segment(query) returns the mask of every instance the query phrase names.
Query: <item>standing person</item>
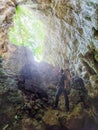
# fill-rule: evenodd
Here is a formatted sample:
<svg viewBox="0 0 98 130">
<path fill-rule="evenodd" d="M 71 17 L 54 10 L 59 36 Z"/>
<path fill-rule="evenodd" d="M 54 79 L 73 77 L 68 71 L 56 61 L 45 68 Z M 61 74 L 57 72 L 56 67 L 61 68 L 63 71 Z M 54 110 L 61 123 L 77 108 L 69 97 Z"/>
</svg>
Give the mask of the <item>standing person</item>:
<svg viewBox="0 0 98 130">
<path fill-rule="evenodd" d="M 67 77 L 65 74 L 63 69 L 61 69 L 59 73 L 58 80 L 58 86 L 57 84 L 58 87 L 57 88 L 56 95 L 54 108 L 57 108 L 59 100 L 60 95 L 63 93 L 64 94 L 66 109 L 66 111 L 69 111 L 69 101 L 66 89 Z"/>
<path fill-rule="evenodd" d="M 89 107 L 87 103 L 88 101 L 87 100 L 88 92 L 86 88 L 85 89 L 85 85 L 84 82 L 82 78 L 78 76 L 75 76 L 73 72 L 72 77 L 73 75 L 72 79 L 72 83 L 73 89 L 75 89 L 77 91 L 78 95 L 79 95 L 77 101 L 79 102 L 77 103 L 82 102 L 83 102 L 84 106 L 84 108 L 88 108 Z"/>
</svg>

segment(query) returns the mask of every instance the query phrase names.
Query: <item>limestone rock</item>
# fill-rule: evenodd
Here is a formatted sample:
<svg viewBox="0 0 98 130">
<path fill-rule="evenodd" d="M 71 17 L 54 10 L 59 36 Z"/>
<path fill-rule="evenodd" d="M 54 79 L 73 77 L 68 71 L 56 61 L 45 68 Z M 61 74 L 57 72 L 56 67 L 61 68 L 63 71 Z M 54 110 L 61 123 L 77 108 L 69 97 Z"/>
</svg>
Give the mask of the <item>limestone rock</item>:
<svg viewBox="0 0 98 130">
<path fill-rule="evenodd" d="M 75 129 L 84 130 L 91 129 L 98 130 L 98 111 L 97 113 L 98 106 L 96 102 L 98 102 L 98 56 L 98 4 L 97 0 L 83 0 L 85 1 L 71 0 L 2 0 L 0 3 L 0 56 L 2 55 L 5 60 L 0 64 L 0 76 L 2 77 L 0 80 L 0 125 L 1 129 L 7 129 L 29 130 L 33 129 L 37 130 L 41 130 L 46 128 L 48 130 L 71 130 Z M 14 78 L 15 74 L 19 74 L 20 71 L 24 65 L 27 61 L 23 50 L 18 47 L 11 45 L 8 36 L 9 27 L 13 26 L 13 21 L 12 19 L 15 13 L 16 6 L 21 5 L 28 6 L 32 10 L 32 14 L 39 18 L 44 25 L 45 30 L 44 49 L 44 54 L 43 58 L 47 62 L 57 66 L 60 68 L 68 69 L 76 74 L 81 75 L 84 79 L 86 86 L 88 90 L 88 94 L 90 97 L 90 101 L 94 102 L 90 106 L 90 110 L 83 110 L 82 104 L 79 103 L 78 105 L 72 107 L 72 112 L 69 116 L 64 113 L 62 115 L 58 114 L 58 111 L 48 109 L 48 111 L 42 111 L 47 109 L 47 107 L 45 99 L 40 100 L 39 96 L 40 94 L 34 94 L 31 92 L 24 94 L 17 90 L 17 83 Z M 37 65 L 43 68 L 42 69 L 41 74 L 43 74 L 42 80 L 47 80 L 47 82 L 42 82 L 41 86 L 46 90 L 50 89 L 48 93 L 50 95 L 49 100 L 49 106 L 53 105 L 55 91 L 56 79 L 54 78 L 57 74 L 57 71 L 52 77 L 53 73 L 50 70 L 54 71 L 52 67 L 47 66 L 47 71 L 48 72 L 44 73 L 43 65 Z M 74 105 L 78 98 L 78 93 L 74 92 L 71 98 L 70 103 L 73 99 Z M 32 116 L 36 118 L 36 122 L 30 118 L 24 118 L 24 116 L 28 115 L 33 112 Z M 18 124 L 18 117 L 16 116 L 20 116 L 22 118 Z M 62 109 L 63 107 L 63 102 L 64 101 L 60 102 Z M 66 123 L 69 126 L 66 129 Z M 44 87 L 49 83 L 48 87 Z M 41 125 L 37 124 L 41 121 Z M 30 56 L 28 53 L 28 57 L 31 58 Z M 22 103 L 22 106 L 18 105 Z M 32 98 L 33 100 L 29 99 Z"/>
</svg>

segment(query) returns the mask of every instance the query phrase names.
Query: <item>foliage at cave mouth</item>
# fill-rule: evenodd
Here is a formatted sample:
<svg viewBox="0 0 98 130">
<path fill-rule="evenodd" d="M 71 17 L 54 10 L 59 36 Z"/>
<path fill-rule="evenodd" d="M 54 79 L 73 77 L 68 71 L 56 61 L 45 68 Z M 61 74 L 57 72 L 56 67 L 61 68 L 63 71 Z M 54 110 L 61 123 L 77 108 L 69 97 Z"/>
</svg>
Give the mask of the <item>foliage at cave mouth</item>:
<svg viewBox="0 0 98 130">
<path fill-rule="evenodd" d="M 10 28 L 9 33 L 9 39 L 11 42 L 11 43 L 16 45 L 19 46 L 24 47 L 22 46 L 28 47 L 32 50 L 33 54 L 36 58 L 36 59 L 41 60 L 42 58 L 43 52 L 43 48 L 45 37 L 45 31 L 44 24 L 37 18 L 36 14 L 34 14 L 28 7 L 21 5 L 23 6 L 19 6 L 16 8 L 16 12 L 14 18 L 13 17 L 14 26 Z"/>
</svg>

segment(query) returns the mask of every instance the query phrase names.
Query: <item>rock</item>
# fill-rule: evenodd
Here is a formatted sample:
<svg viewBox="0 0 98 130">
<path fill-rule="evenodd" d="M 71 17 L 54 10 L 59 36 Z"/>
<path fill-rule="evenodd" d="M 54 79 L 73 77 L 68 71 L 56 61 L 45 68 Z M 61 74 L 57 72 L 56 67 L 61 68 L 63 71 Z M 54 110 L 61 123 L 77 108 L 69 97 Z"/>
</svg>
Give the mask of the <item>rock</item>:
<svg viewBox="0 0 98 130">
<path fill-rule="evenodd" d="M 92 89 L 93 93 L 91 95 L 93 98 L 95 95 L 95 98 L 98 94 L 97 87 L 98 89 L 98 75 L 94 75 L 90 77 L 90 82 L 93 87 L 92 86 L 93 91 Z"/>
<path fill-rule="evenodd" d="M 45 123 L 45 124 L 50 125 L 58 125 L 59 121 L 58 123 L 58 116 L 57 118 L 58 111 L 48 110 L 43 117 L 44 118 L 42 118 Z"/>
<path fill-rule="evenodd" d="M 6 127 L 3 127 L 3 130 L 6 130 L 7 129 L 9 125 L 8 124 L 4 126 Z"/>
<path fill-rule="evenodd" d="M 24 119 L 26 118 L 24 118 L 22 121 L 22 129 L 25 130 L 36 130 L 33 124 L 33 120 L 29 118 Z"/>
<path fill-rule="evenodd" d="M 74 129 L 80 129 L 80 130 L 84 129 L 95 128 L 93 129 L 97 130 L 97 125 L 95 121 L 94 121 L 92 116 L 90 116 L 88 112 L 87 114 L 84 110 L 84 113 L 82 108 L 81 110 L 81 104 L 80 104 L 75 108 L 77 109 L 74 109 L 73 113 L 71 113 L 67 119 L 70 120 L 70 124 L 67 126 L 69 126 L 69 130 Z M 90 126 L 88 125 L 89 123 L 90 121 Z M 84 121 L 88 120 L 87 121 L 87 122 Z M 84 125 L 85 122 L 85 127 Z"/>
<path fill-rule="evenodd" d="M 68 130 L 86 130 L 91 129 L 98 130 L 97 111 L 97 107 L 98 107 L 96 103 L 98 98 L 98 43 L 98 20 L 97 16 L 98 8 L 97 10 L 98 3 L 97 1 L 89 0 L 80 1 L 74 0 L 39 0 L 18 0 L 16 3 L 16 0 L 2 0 L 0 3 L 0 66 L 0 125 L 0 129 L 6 128 L 10 129 L 27 130 L 33 129 L 40 130 L 46 129 L 47 130 Z M 8 33 L 11 26 L 13 26 L 13 17 L 15 13 L 16 7 L 17 5 L 29 6 L 30 10 L 32 10 L 32 14 L 37 17 L 39 21 L 43 23 L 44 27 L 43 32 L 45 31 L 45 39 L 42 41 L 44 42 L 43 57 L 44 61 L 47 61 L 48 63 L 40 63 L 34 62 L 33 67 L 36 71 L 32 70 L 36 78 L 33 81 L 33 86 L 31 87 L 29 83 L 25 84 L 26 90 L 21 92 L 17 90 L 17 82 L 14 78 L 15 75 L 19 75 L 20 71 L 23 67 L 30 59 L 35 60 L 28 49 L 23 47 L 18 47 L 11 44 L 9 40 Z M 84 110 L 83 104 L 78 102 L 80 101 L 79 92 L 72 89 L 69 95 L 71 109 L 71 113 L 67 114 L 64 112 L 59 114 L 57 113 L 62 111 L 58 110 L 50 110 L 54 102 L 55 94 L 55 87 L 57 83 L 58 68 L 68 69 L 76 74 L 81 75 L 82 79 L 83 77 L 88 91 L 89 99 L 93 102 L 90 106 L 89 110 Z M 19 114 L 21 115 L 21 120 L 20 118 L 18 123 L 14 117 Z M 23 118 L 27 115 L 37 119 L 35 122 L 29 117 Z M 64 106 L 63 99 L 61 96 L 61 110 Z M 20 87 L 22 91 L 24 88 L 24 83 Z M 3 62 L 1 57 L 5 60 Z M 53 67 L 57 65 L 57 68 Z M 41 123 L 37 121 L 42 121 Z M 53 65 L 47 64 L 49 63 Z M 67 129 L 66 124 L 68 127 Z"/>
</svg>

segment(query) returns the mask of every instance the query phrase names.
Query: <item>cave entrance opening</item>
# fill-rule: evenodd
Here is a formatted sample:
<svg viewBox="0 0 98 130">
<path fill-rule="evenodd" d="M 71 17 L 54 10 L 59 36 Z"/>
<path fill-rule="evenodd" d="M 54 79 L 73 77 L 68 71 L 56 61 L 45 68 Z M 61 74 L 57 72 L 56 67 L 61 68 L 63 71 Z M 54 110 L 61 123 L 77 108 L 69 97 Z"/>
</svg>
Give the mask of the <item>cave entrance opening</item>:
<svg viewBox="0 0 98 130">
<path fill-rule="evenodd" d="M 13 23 L 14 23 L 12 27 L 9 30 L 9 39 L 11 43 L 19 47 L 19 46 L 22 47 L 27 47 L 32 50 L 32 53 L 35 58 L 35 60 L 40 61 L 42 60 L 43 56 L 43 49 L 45 37 L 45 30 L 44 25 L 41 20 L 39 20 L 37 16 L 35 15 L 37 14 L 32 13 L 32 10 L 24 5 L 20 5 L 22 6 L 17 6 L 15 15 L 14 15 L 13 19 Z"/>
</svg>

